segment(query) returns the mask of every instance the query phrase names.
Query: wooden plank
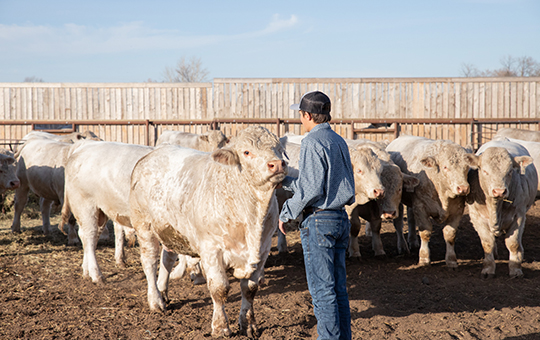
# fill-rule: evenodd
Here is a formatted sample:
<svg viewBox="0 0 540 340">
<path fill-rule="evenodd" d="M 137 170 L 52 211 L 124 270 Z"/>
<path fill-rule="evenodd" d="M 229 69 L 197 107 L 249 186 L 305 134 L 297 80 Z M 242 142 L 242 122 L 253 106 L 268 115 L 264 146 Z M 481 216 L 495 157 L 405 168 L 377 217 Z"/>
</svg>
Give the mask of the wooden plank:
<svg viewBox="0 0 540 340">
<path fill-rule="evenodd" d="M 510 107 L 511 107 L 510 88 L 510 84 L 509 82 L 505 82 L 504 85 L 504 113 L 503 117 L 511 117 L 511 111 Z"/>
<path fill-rule="evenodd" d="M 518 83 L 516 83 L 516 117 L 521 118 L 528 117 L 528 113 L 527 116 L 524 111 L 524 107 L 523 103 L 524 97 L 523 99 L 524 85 L 523 81 Z"/>
<path fill-rule="evenodd" d="M 517 105 L 517 86 L 516 82 L 511 82 L 510 85 L 510 117 L 515 118 L 519 117 L 518 116 Z"/>
<path fill-rule="evenodd" d="M 539 91 L 538 87 L 538 83 L 534 82 L 531 82 L 530 93 L 530 118 L 534 117 L 534 118 L 538 117 L 539 114 L 540 116 L 540 111 L 538 110 L 537 109 L 537 105 L 540 105 L 540 101 L 539 99 L 540 97 L 537 91 Z"/>
<path fill-rule="evenodd" d="M 522 100 L 521 98 L 522 106 L 522 113 L 523 117 L 527 118 L 531 118 L 530 113 L 530 93 L 529 95 L 530 87 L 530 83 L 526 82 L 523 82 L 522 85 L 523 86 L 522 91 Z"/>
</svg>

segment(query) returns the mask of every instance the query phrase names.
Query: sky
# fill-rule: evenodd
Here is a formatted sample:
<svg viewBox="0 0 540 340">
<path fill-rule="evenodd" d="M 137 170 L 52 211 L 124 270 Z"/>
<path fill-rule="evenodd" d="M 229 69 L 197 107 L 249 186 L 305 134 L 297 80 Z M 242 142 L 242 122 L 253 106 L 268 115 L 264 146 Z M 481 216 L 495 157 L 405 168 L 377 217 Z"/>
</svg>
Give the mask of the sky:
<svg viewBox="0 0 540 340">
<path fill-rule="evenodd" d="M 28 77 L 35 77 L 47 82 L 128 82 L 163 81 L 165 68 L 174 66 L 183 57 L 187 59 L 198 58 L 208 73 L 208 81 L 217 78 L 307 78 L 460 77 L 464 63 L 482 70 L 500 68 L 502 58 L 528 56 L 540 62 L 540 0 L 405 0 L 297 1 L 293 0 L 239 1 L 178 0 L 174 1 L 56 0 L 0 0 L 0 82 L 21 82 Z"/>
</svg>

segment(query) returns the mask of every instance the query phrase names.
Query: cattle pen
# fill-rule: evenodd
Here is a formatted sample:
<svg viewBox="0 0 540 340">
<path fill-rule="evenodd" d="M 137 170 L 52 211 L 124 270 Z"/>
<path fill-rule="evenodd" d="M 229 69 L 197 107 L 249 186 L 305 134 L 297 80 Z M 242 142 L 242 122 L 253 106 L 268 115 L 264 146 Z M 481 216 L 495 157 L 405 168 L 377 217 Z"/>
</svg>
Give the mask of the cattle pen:
<svg viewBox="0 0 540 340">
<path fill-rule="evenodd" d="M 162 131 L 166 129 L 200 133 L 210 129 L 221 129 L 227 136 L 236 135 L 237 130 L 252 124 L 263 125 L 279 136 L 289 132 L 303 134 L 300 120 L 288 106 L 298 101 L 304 92 L 319 89 L 328 94 L 332 101 L 333 129 L 344 137 L 352 139 L 392 140 L 401 134 L 417 135 L 435 139 L 449 139 L 463 146 L 469 146 L 475 149 L 490 139 L 499 128 L 506 127 L 540 130 L 540 77 L 509 77 L 505 78 L 282 78 L 260 79 L 219 78 L 207 83 L 0 83 L 0 144 L 12 146 L 20 142 L 23 136 L 32 130 L 39 129 L 59 134 L 79 131 L 92 130 L 105 140 L 147 145 L 153 145 Z"/>
</svg>

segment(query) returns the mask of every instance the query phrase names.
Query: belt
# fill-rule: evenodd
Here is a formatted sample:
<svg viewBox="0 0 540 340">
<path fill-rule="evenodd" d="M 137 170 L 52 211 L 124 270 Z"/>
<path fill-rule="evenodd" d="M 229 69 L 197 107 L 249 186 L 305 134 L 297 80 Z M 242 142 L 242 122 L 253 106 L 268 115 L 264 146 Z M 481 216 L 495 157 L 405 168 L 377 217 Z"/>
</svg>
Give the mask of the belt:
<svg viewBox="0 0 540 340">
<path fill-rule="evenodd" d="M 304 218 L 309 215 L 313 214 L 314 212 L 318 212 L 323 211 L 323 209 L 319 209 L 312 207 L 307 207 L 305 208 L 304 208 L 302 212 L 303 212 Z"/>
<path fill-rule="evenodd" d="M 325 211 L 341 211 L 344 209 L 320 209 L 313 207 L 307 207 L 303 209 L 303 215 L 305 219 L 308 215 L 310 215 L 314 213 Z"/>
</svg>

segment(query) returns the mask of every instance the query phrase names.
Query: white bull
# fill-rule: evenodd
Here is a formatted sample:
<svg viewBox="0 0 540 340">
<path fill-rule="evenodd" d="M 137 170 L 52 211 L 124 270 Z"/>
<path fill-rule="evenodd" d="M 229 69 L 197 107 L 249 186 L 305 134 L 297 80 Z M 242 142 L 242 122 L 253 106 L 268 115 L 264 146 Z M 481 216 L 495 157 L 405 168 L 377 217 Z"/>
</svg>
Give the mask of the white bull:
<svg viewBox="0 0 540 340">
<path fill-rule="evenodd" d="M 224 305 L 229 289 L 227 270 L 232 269 L 234 276 L 240 280 L 242 299 L 239 320 L 240 330 L 252 337 L 257 331 L 253 307 L 254 297 L 258 289 L 258 283 L 271 247 L 271 238 L 277 227 L 279 213 L 274 190 L 286 175 L 287 166 L 283 159 L 283 149 L 277 137 L 264 128 L 253 126 L 241 131 L 231 144 L 210 154 L 173 145 L 161 146 L 141 159 L 134 168 L 131 181 L 130 206 L 131 221 L 137 232 L 141 248 L 141 259 L 148 283 L 148 303 L 151 310 L 165 310 L 165 303 L 162 295 L 167 296 L 169 273 L 178 254 L 200 255 L 201 264 L 214 305 L 212 324 L 212 336 L 231 336 Z M 160 241 L 169 251 L 163 251 L 159 280 L 155 281 Z"/>
</svg>

